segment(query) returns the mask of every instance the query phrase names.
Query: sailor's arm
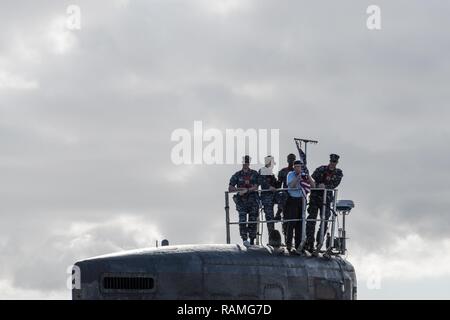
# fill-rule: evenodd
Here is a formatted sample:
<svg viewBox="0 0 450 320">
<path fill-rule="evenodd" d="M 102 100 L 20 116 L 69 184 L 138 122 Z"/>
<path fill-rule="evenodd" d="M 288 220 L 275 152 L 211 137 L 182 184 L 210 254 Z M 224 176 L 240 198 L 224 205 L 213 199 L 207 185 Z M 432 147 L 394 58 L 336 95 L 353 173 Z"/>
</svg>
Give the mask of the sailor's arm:
<svg viewBox="0 0 450 320">
<path fill-rule="evenodd" d="M 229 185 L 228 191 L 230 192 L 241 191 L 247 191 L 250 189 L 246 188 L 239 188 L 232 185 Z"/>
<path fill-rule="evenodd" d="M 338 187 L 342 180 L 343 176 L 343 174 L 341 170 L 339 170 L 336 174 L 334 178 L 331 183 L 331 188 L 334 189 Z"/>
<path fill-rule="evenodd" d="M 312 178 L 318 183 L 320 183 L 322 179 L 323 171 L 322 173 L 322 169 L 323 168 L 319 167 L 317 168 L 316 168 L 312 175 Z"/>
<path fill-rule="evenodd" d="M 277 188 L 281 188 L 283 185 L 284 178 L 283 175 L 283 170 L 281 170 L 278 172 L 277 185 L 276 184 Z"/>
<path fill-rule="evenodd" d="M 238 188 L 236 187 L 238 183 L 238 179 L 235 173 L 230 179 L 229 184 L 228 191 L 230 192 L 241 191 L 239 190 L 244 188 Z"/>
<path fill-rule="evenodd" d="M 307 179 L 311 187 L 314 188 L 316 187 L 316 183 L 315 182 L 311 177 L 312 176 L 307 175 Z"/>
<path fill-rule="evenodd" d="M 273 175 L 272 174 L 271 181 L 271 185 L 269 186 L 269 190 L 274 191 L 278 188 L 278 182 L 275 176 Z"/>
<path fill-rule="evenodd" d="M 263 182 L 259 179 L 261 177 L 256 171 L 255 174 L 253 174 L 250 181 L 251 187 L 247 189 L 249 192 L 252 191 L 256 191 L 258 190 L 258 186 Z"/>
</svg>

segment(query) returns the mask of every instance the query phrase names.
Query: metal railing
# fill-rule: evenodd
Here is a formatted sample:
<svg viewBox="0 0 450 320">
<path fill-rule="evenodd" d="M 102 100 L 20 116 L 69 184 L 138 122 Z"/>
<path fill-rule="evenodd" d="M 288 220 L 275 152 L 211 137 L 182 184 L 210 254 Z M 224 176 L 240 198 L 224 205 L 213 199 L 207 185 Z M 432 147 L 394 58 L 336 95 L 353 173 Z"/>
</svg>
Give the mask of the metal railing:
<svg viewBox="0 0 450 320">
<path fill-rule="evenodd" d="M 301 222 L 302 236 L 300 244 L 297 249 L 301 251 L 304 249 L 307 241 L 306 234 L 306 224 L 310 221 L 314 221 L 316 226 L 318 221 L 320 224 L 319 231 L 320 229 L 319 239 L 316 239 L 317 244 L 316 248 L 316 252 L 325 252 L 329 254 L 345 254 L 345 246 L 344 250 L 332 251 L 335 247 L 335 238 L 337 218 L 336 205 L 338 189 L 315 188 L 311 188 L 311 191 L 323 191 L 323 196 L 322 207 L 320 211 L 320 218 L 316 219 L 306 219 L 307 196 L 302 188 L 281 188 L 273 190 L 260 190 L 250 191 L 250 193 L 256 193 L 259 195 L 264 192 L 271 192 L 275 193 L 280 191 L 284 192 L 300 190 L 305 201 L 302 201 L 301 219 L 262 220 L 258 213 L 258 221 L 252 221 L 241 222 L 237 221 L 230 221 L 230 217 L 229 198 L 230 194 L 238 193 L 241 191 L 225 191 L 225 205 L 226 239 L 227 244 L 231 244 L 230 225 L 251 224 L 258 224 L 258 228 L 262 228 L 263 225 L 269 223 L 276 223 Z M 325 238 L 325 228 L 331 221 L 331 227 L 330 240 L 326 247 L 326 250 L 321 251 Z M 330 215 L 327 220 L 325 217 L 327 206 L 329 204 Z M 327 204 L 327 196 L 330 192 L 332 194 L 331 203 Z M 259 206 L 258 212 L 261 213 L 262 205 L 258 200 Z M 339 229 L 345 234 L 345 219 L 343 222 L 343 230 Z M 313 233 L 316 234 L 316 228 Z"/>
</svg>

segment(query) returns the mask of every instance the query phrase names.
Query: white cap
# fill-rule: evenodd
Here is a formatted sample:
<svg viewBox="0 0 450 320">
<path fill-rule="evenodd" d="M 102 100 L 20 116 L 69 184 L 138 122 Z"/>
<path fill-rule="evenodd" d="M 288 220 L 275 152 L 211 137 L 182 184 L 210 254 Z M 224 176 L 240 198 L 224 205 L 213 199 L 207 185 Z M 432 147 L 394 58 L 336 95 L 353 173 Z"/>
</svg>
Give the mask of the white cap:
<svg viewBox="0 0 450 320">
<path fill-rule="evenodd" d="M 268 164 L 276 165 L 275 160 L 274 162 L 274 157 L 269 155 L 270 156 L 267 156 L 264 158 L 266 166 Z"/>
</svg>

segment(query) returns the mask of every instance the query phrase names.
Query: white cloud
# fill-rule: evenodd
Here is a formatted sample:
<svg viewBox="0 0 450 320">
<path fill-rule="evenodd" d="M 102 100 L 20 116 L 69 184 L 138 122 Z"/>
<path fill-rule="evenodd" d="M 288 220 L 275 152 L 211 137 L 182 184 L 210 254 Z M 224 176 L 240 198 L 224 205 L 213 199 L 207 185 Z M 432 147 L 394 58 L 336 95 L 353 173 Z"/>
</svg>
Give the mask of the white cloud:
<svg viewBox="0 0 450 320">
<path fill-rule="evenodd" d="M 207 0 L 200 0 L 201 5 L 206 9 L 212 13 L 225 16 L 240 10 L 247 8 L 251 0 L 213 0 L 215 1 Z"/>
<path fill-rule="evenodd" d="M 74 31 L 69 30 L 66 25 L 66 17 L 59 17 L 53 19 L 49 26 L 47 37 L 48 37 L 50 49 L 52 53 L 59 54 L 64 54 L 70 51 L 77 43 L 77 38 L 74 33 Z"/>
<path fill-rule="evenodd" d="M 173 166 L 168 170 L 164 173 L 166 178 L 168 182 L 173 183 L 187 183 L 191 177 L 195 174 L 196 170 L 196 165 L 182 165 L 178 166 Z"/>
<path fill-rule="evenodd" d="M 0 299 L 16 298 L 20 299 L 43 298 L 54 298 L 65 299 L 70 297 L 70 292 L 66 289 L 67 272 L 68 268 L 77 261 L 91 257 L 125 250 L 129 250 L 154 246 L 156 240 L 161 241 L 162 237 L 156 225 L 143 217 L 127 214 L 115 216 L 110 220 L 89 222 L 71 222 L 67 224 L 56 223 L 35 231 L 35 235 L 28 235 L 27 239 L 20 236 L 2 240 L 0 251 L 3 261 L 9 262 L 0 269 Z"/>
<path fill-rule="evenodd" d="M 116 8 L 121 9 L 123 9 L 129 6 L 131 2 L 131 0 L 114 0 L 114 4 Z"/>
<path fill-rule="evenodd" d="M 68 290 L 50 290 L 28 289 L 24 289 L 15 287 L 10 280 L 0 279 L 0 299 L 5 300 L 37 300 L 35 299 L 44 300 L 64 300 L 71 299 L 71 292 Z"/>
<path fill-rule="evenodd" d="M 15 60 L 17 64 L 22 64 L 26 63 L 27 65 L 31 64 L 37 65 L 35 64 L 42 62 L 41 57 L 40 49 L 38 44 L 36 43 L 36 39 L 31 40 L 18 33 L 14 38 L 14 42 L 11 46 L 11 58 Z"/>
<path fill-rule="evenodd" d="M 25 79 L 18 75 L 15 75 L 5 71 L 0 71 L 0 90 L 3 89 L 26 90 L 30 90 L 39 88 L 39 83 L 37 82 L 38 81 Z"/>
<path fill-rule="evenodd" d="M 359 279 L 361 280 L 360 285 L 366 285 L 366 282 L 375 274 L 380 276 L 381 282 L 384 279 L 397 281 L 433 278 L 446 277 L 450 277 L 450 256 L 446 254 L 450 249 L 450 238 L 443 239 L 438 242 L 424 238 L 417 234 L 408 234 L 402 237 L 398 237 L 393 243 L 385 245 L 374 252 L 365 252 L 363 248 L 356 246 L 349 255 L 348 259 L 355 267 Z"/>
<path fill-rule="evenodd" d="M 273 83 L 242 83 L 234 86 L 233 91 L 235 94 L 242 95 L 255 100 L 260 101 L 267 101 L 267 99 L 273 99 L 276 95 L 277 91 Z"/>
</svg>

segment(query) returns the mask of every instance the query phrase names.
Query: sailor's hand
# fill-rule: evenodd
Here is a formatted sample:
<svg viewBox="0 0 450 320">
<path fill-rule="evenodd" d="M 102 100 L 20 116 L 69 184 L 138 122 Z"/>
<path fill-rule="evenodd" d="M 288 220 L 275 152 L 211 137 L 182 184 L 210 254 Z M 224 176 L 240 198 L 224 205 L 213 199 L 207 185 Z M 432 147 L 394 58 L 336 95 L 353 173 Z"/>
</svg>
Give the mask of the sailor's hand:
<svg viewBox="0 0 450 320">
<path fill-rule="evenodd" d="M 247 193 L 248 191 L 247 187 L 246 189 L 241 190 L 239 193 L 239 195 L 243 195 Z"/>
<path fill-rule="evenodd" d="M 320 183 L 320 185 L 319 183 L 317 187 L 320 188 L 325 188 L 325 185 L 322 183 Z"/>
</svg>

